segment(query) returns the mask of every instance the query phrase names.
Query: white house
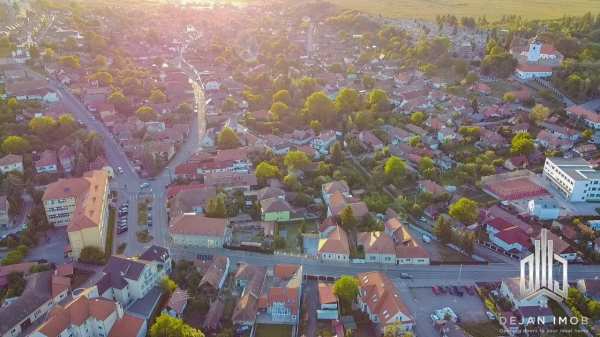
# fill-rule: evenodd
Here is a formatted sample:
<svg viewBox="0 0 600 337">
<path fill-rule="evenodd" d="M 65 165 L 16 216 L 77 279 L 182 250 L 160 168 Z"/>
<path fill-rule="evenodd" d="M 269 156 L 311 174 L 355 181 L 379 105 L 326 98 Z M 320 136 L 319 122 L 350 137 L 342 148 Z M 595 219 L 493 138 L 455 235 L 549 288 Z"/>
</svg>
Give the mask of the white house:
<svg viewBox="0 0 600 337">
<path fill-rule="evenodd" d="M 529 214 L 541 220 L 553 220 L 558 218 L 560 213 L 560 209 L 558 203 L 552 199 L 542 198 L 535 199 L 529 200 L 528 204 Z"/>
<path fill-rule="evenodd" d="M 186 247 L 194 247 L 217 248 L 222 247 L 229 242 L 230 237 L 229 222 L 227 219 L 210 218 L 200 215 L 189 213 L 185 213 L 171 220 L 169 231 L 175 245 Z"/>
<path fill-rule="evenodd" d="M 499 292 L 502 296 L 508 299 L 516 308 L 527 307 L 540 307 L 545 308 L 548 304 L 548 298 L 543 295 L 535 296 L 531 298 L 526 297 L 521 295 L 520 286 L 520 281 L 518 277 L 508 278 L 503 279 L 500 287 Z"/>
<path fill-rule="evenodd" d="M 0 159 L 0 173 L 5 174 L 11 172 L 23 172 L 23 159 L 21 155 L 8 154 Z"/>
</svg>

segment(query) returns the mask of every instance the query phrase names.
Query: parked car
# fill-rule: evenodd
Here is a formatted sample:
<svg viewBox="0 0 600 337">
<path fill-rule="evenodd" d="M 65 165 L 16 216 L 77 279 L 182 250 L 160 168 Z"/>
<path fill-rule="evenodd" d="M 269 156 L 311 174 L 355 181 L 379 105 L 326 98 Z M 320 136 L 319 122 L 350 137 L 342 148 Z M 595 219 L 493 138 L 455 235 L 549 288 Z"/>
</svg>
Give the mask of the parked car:
<svg viewBox="0 0 600 337">
<path fill-rule="evenodd" d="M 486 317 L 487 315 L 488 319 L 492 320 L 495 320 L 496 318 L 495 314 L 489 311 L 486 311 Z"/>
<path fill-rule="evenodd" d="M 475 295 L 476 291 L 475 292 L 474 286 L 465 286 L 465 289 L 468 294 L 472 296 Z"/>
<path fill-rule="evenodd" d="M 432 292 L 436 295 L 440 295 L 440 291 L 438 287 L 436 286 L 432 286 Z"/>
<path fill-rule="evenodd" d="M 445 286 L 440 286 L 438 287 L 441 293 L 442 294 L 446 294 L 447 292 L 447 290 Z"/>
<path fill-rule="evenodd" d="M 410 274 L 406 273 L 400 273 L 400 278 L 403 279 L 412 279 L 412 276 Z"/>
<path fill-rule="evenodd" d="M 144 189 L 150 187 L 150 183 L 146 182 L 145 182 L 141 184 L 140 187 L 142 189 Z"/>
<path fill-rule="evenodd" d="M 423 234 L 422 237 L 423 242 L 425 243 L 429 243 L 433 240 L 432 239 L 429 235 L 425 234 Z"/>
</svg>

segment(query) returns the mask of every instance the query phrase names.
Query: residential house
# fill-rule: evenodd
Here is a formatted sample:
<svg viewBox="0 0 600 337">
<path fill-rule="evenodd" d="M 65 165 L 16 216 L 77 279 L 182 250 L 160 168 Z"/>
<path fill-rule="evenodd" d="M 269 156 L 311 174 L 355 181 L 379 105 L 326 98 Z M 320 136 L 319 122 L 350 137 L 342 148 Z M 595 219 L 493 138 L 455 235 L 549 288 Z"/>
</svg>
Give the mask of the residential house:
<svg viewBox="0 0 600 337">
<path fill-rule="evenodd" d="M 408 230 L 407 226 L 401 223 L 399 219 L 394 215 L 385 221 L 384 226 L 384 232 L 387 236 L 391 237 L 395 245 L 395 264 L 416 264 L 421 265 L 430 263 L 430 254 L 422 247 L 418 241 L 414 239 Z"/>
<path fill-rule="evenodd" d="M 48 221 L 55 226 L 67 226 L 67 230 L 72 256 L 77 259 L 83 247 L 93 246 L 104 250 L 107 232 L 108 212 L 108 195 L 109 189 L 107 172 L 103 170 L 88 171 L 80 178 L 61 179 L 48 186 L 42 198 Z"/>
<path fill-rule="evenodd" d="M 574 248 L 561 237 L 550 231 L 546 231 L 547 239 L 553 241 L 553 251 L 569 262 L 574 262 L 577 258 L 577 249 Z M 542 232 L 541 232 L 531 240 L 541 240 Z"/>
<path fill-rule="evenodd" d="M 24 168 L 23 167 L 23 159 L 21 155 L 9 154 L 0 159 L 0 171 L 2 174 L 6 174 L 10 172 L 18 172 L 23 173 Z"/>
<path fill-rule="evenodd" d="M 259 308 L 259 300 L 267 275 L 267 268 L 247 264 L 242 262 L 234 275 L 235 285 L 241 292 L 241 296 L 234 309 L 232 316 L 232 321 L 235 326 L 241 329 L 252 327 L 255 323 Z"/>
<path fill-rule="evenodd" d="M 223 288 L 229 269 L 230 265 L 230 261 L 228 257 L 224 256 L 217 256 L 212 259 L 212 262 L 203 276 L 198 286 L 207 297 L 214 299 L 218 295 L 220 290 Z"/>
<path fill-rule="evenodd" d="M 230 239 L 229 219 L 209 218 L 202 215 L 191 214 L 187 213 L 178 216 L 172 219 L 169 226 L 169 232 L 174 244 L 179 246 L 190 247 L 218 248 L 228 244 Z"/>
<path fill-rule="evenodd" d="M 26 278 L 26 285 L 21 295 L 9 304 L 0 308 L 0 335 L 3 337 L 14 337 L 21 336 L 24 329 L 41 319 L 56 305 L 66 298 L 70 290 L 70 279 L 61 276 L 53 275 L 53 271 L 46 271 L 32 274 Z"/>
<path fill-rule="evenodd" d="M 174 218 L 185 213 L 203 214 L 210 199 L 216 197 L 216 187 L 200 185 L 193 188 L 185 189 L 180 191 L 168 202 L 169 210 L 169 217 Z"/>
<path fill-rule="evenodd" d="M 261 217 L 261 221 L 288 222 L 292 221 L 296 218 L 294 210 L 290 204 L 286 200 L 279 197 L 272 197 L 260 201 Z"/>
<path fill-rule="evenodd" d="M 367 205 L 363 202 L 356 198 L 352 197 L 348 197 L 344 196 L 341 192 L 335 192 L 329 199 L 327 214 L 328 217 L 333 216 L 340 216 L 341 212 L 347 207 L 351 207 L 355 218 L 360 219 L 364 217 L 369 213 Z"/>
<path fill-rule="evenodd" d="M 254 173 L 226 172 L 220 172 L 216 173 L 205 174 L 203 178 L 205 185 L 220 188 L 226 191 L 236 190 L 247 191 L 251 189 L 252 187 L 257 185 L 257 179 Z"/>
<path fill-rule="evenodd" d="M 365 261 L 371 263 L 392 264 L 396 264 L 396 256 L 395 245 L 391 237 L 382 232 L 364 232 L 359 234 L 357 239 L 358 245 L 362 247 L 365 255 Z"/>
<path fill-rule="evenodd" d="M 351 196 L 349 187 L 345 180 L 339 181 L 333 181 L 322 185 L 322 196 L 324 201 L 328 206 L 330 198 L 334 193 L 339 192 L 343 195 L 347 197 Z"/>
<path fill-rule="evenodd" d="M 338 306 L 338 302 L 337 298 L 334 293 L 334 289 L 333 285 L 329 283 L 319 282 L 318 285 L 319 302 L 319 306 L 317 310 L 317 320 L 337 320 L 339 317 Z"/>
<path fill-rule="evenodd" d="M 530 307 L 540 307 L 545 308 L 548 304 L 548 298 L 541 294 L 536 296 L 530 297 L 525 296 L 521 293 L 520 288 L 520 281 L 518 277 L 508 278 L 503 279 L 500 287 L 499 292 L 502 296 L 506 298 L 513 304 L 515 308 Z"/>
<path fill-rule="evenodd" d="M 10 206 L 8 200 L 6 196 L 0 195 L 0 228 L 6 229 L 8 228 L 10 224 L 9 211 Z"/>
<path fill-rule="evenodd" d="M 63 145 L 59 150 L 58 154 L 58 158 L 62 168 L 65 173 L 71 173 L 74 167 L 75 161 L 75 153 L 72 149 L 72 148 L 66 145 Z"/>
<path fill-rule="evenodd" d="M 372 151 L 376 151 L 381 150 L 384 146 L 383 142 L 378 138 L 370 131 L 366 130 L 367 131 L 361 131 L 358 136 L 358 138 L 366 148 Z"/>
<path fill-rule="evenodd" d="M 585 125 L 596 130 L 600 129 L 600 114 L 593 111 L 582 105 L 577 105 L 566 108 L 567 115 L 583 121 Z"/>
<path fill-rule="evenodd" d="M 58 162 L 57 157 L 55 151 L 51 150 L 45 150 L 40 154 L 39 159 L 34 162 L 34 166 L 37 173 L 58 173 Z"/>
<path fill-rule="evenodd" d="M 182 318 L 186 307 L 188 302 L 189 295 L 187 291 L 179 288 L 176 288 L 169 298 L 169 300 L 163 310 L 163 312 L 173 317 Z"/>
<path fill-rule="evenodd" d="M 445 128 L 443 128 L 437 132 L 437 140 L 442 143 L 445 143 L 452 142 L 460 138 L 460 135 L 451 128 L 443 127 Z"/>
<path fill-rule="evenodd" d="M 560 208 L 558 204 L 554 199 L 544 198 L 537 198 L 529 200 L 528 205 L 529 214 L 541 220 L 554 220 L 559 218 L 560 212 Z"/>
<path fill-rule="evenodd" d="M 530 237 L 533 233 L 533 229 L 529 224 L 518 217 L 510 213 L 499 206 L 495 205 L 483 212 L 483 218 L 480 223 L 485 227 L 488 234 L 490 242 L 507 252 L 515 254 L 526 252 L 531 246 Z"/>
<path fill-rule="evenodd" d="M 357 298 L 360 310 L 364 312 L 375 325 L 379 333 L 382 335 L 386 326 L 398 324 L 403 331 L 411 331 L 416 323 L 414 317 L 402 299 L 396 287 L 390 278 L 382 272 L 368 272 L 358 274 L 359 286 L 359 294 Z"/>
<path fill-rule="evenodd" d="M 600 300 L 600 279 L 578 279 L 576 285 L 577 289 L 586 297 L 597 301 Z"/>
<path fill-rule="evenodd" d="M 47 103 L 59 102 L 59 98 L 56 93 L 48 88 L 48 82 L 45 80 L 29 80 L 25 81 L 10 81 L 5 84 L 5 94 L 9 97 L 15 97 L 18 101 L 33 100 L 42 100 Z"/>
<path fill-rule="evenodd" d="M 322 131 L 317 137 L 313 138 L 311 142 L 311 146 L 321 155 L 325 155 L 329 154 L 329 150 L 330 148 L 336 140 L 336 132 L 332 130 L 328 130 L 326 131 Z"/>
<path fill-rule="evenodd" d="M 303 267 L 300 265 L 276 264 L 267 273 L 267 277 L 263 286 L 263 291 L 259 299 L 258 304 L 261 317 L 268 320 L 282 324 L 288 324 L 297 325 L 299 322 L 302 290 L 303 274 Z"/>
<path fill-rule="evenodd" d="M 390 143 L 396 145 L 402 143 L 408 143 L 411 137 L 412 137 L 410 133 L 407 131 L 403 129 L 389 125 L 384 125 L 384 129 L 387 133 L 390 140 Z"/>
<path fill-rule="evenodd" d="M 290 143 L 295 145 L 298 146 L 310 144 L 313 140 L 315 136 L 314 132 L 311 128 L 306 130 L 295 130 L 290 134 L 288 135 L 288 139 Z"/>
<path fill-rule="evenodd" d="M 319 239 L 318 250 L 317 254 L 320 260 L 325 261 L 350 263 L 350 251 L 347 232 L 341 227 L 336 224 L 333 228 L 321 234 L 321 238 Z"/>
<path fill-rule="evenodd" d="M 418 184 L 420 191 L 425 192 L 430 194 L 435 198 L 443 195 L 448 192 L 441 186 L 437 183 L 431 180 L 419 180 Z"/>
</svg>

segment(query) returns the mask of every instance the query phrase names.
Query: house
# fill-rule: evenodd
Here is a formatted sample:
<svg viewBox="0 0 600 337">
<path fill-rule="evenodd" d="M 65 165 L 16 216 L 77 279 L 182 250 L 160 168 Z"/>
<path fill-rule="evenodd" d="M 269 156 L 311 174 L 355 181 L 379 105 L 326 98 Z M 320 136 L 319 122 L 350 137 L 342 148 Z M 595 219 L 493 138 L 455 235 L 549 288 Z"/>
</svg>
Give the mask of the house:
<svg viewBox="0 0 600 337">
<path fill-rule="evenodd" d="M 329 199 L 327 214 L 328 217 L 333 216 L 339 216 L 343 210 L 347 207 L 351 207 L 354 217 L 360 219 L 364 217 L 369 213 L 367 205 L 363 202 L 353 197 L 348 197 L 344 196 L 341 192 L 335 192 Z"/>
<path fill-rule="evenodd" d="M 334 293 L 333 285 L 329 283 L 319 282 L 318 285 L 319 302 L 319 306 L 317 310 L 317 320 L 337 320 L 339 316 L 338 307 L 338 302 L 336 297 Z"/>
<path fill-rule="evenodd" d="M 257 185 L 257 179 L 254 173 L 226 172 L 220 172 L 216 173 L 205 174 L 203 178 L 205 185 L 223 189 L 226 191 L 236 190 L 249 191 L 252 187 Z"/>
<path fill-rule="evenodd" d="M 25 81 L 10 81 L 5 84 L 5 94 L 9 97 L 15 97 L 18 101 L 33 100 L 42 100 L 47 103 L 59 102 L 59 98 L 57 94 L 48 88 L 48 82 L 45 80 L 29 80 Z"/>
<path fill-rule="evenodd" d="M 315 136 L 314 132 L 311 128 L 307 130 L 295 130 L 290 134 L 288 135 L 288 139 L 290 143 L 295 145 L 298 146 L 310 144 L 313 140 Z"/>
<path fill-rule="evenodd" d="M 108 194 L 109 190 L 108 175 L 104 170 L 88 171 L 80 178 L 61 179 L 49 185 L 43 195 L 42 199 L 47 217 L 50 223 L 57 227 L 66 226 L 73 257 L 78 258 L 82 248 L 89 246 L 94 246 L 104 250 L 108 224 Z"/>
<path fill-rule="evenodd" d="M 403 331 L 408 331 L 412 330 L 415 324 L 415 319 L 402 299 L 396 287 L 390 278 L 382 272 L 369 272 L 357 274 L 359 282 L 359 292 L 357 300 L 361 311 L 368 315 L 370 320 L 374 323 L 378 332 L 382 335 L 386 326 L 398 324 Z"/>
<path fill-rule="evenodd" d="M 396 216 L 391 216 L 384 224 L 384 232 L 387 236 L 391 237 L 395 245 L 395 264 L 417 264 L 421 265 L 430 263 L 430 254 L 422 247 L 418 241 L 414 240 L 407 227 L 403 224 L 400 221 Z"/>
<path fill-rule="evenodd" d="M 383 232 L 364 232 L 359 234 L 357 240 L 359 246 L 363 247 L 366 262 L 386 264 L 396 264 L 396 256 L 395 245 L 392 238 Z"/>
<path fill-rule="evenodd" d="M 220 298 L 217 299 L 210 303 L 209 309 L 205 317 L 204 321 L 202 325 L 203 331 L 217 331 L 222 328 L 221 320 L 223 316 L 225 305 L 224 301 Z"/>
<path fill-rule="evenodd" d="M 448 192 L 445 189 L 437 183 L 431 180 L 422 180 L 418 181 L 418 186 L 420 190 L 420 191 L 425 192 L 430 194 L 434 197 L 437 197 L 443 195 Z"/>
<path fill-rule="evenodd" d="M 32 274 L 26 278 L 26 285 L 21 295 L 9 304 L 0 308 L 0 335 L 4 337 L 14 337 L 21 336 L 24 329 L 41 319 L 56 305 L 67 298 L 70 288 L 70 279 L 54 275 L 52 271 L 46 271 Z"/>
<path fill-rule="evenodd" d="M 365 147 L 372 151 L 376 151 L 381 150 L 384 146 L 383 142 L 378 138 L 370 131 L 366 130 L 368 131 L 361 131 L 358 136 L 358 138 L 362 143 Z"/>
<path fill-rule="evenodd" d="M 460 136 L 454 130 L 450 128 L 445 127 L 443 128 L 437 132 L 437 140 L 442 143 L 446 143 L 451 142 L 457 140 Z"/>
<path fill-rule="evenodd" d="M 185 213 L 203 214 L 208 204 L 208 201 L 216 196 L 216 188 L 211 186 L 199 185 L 192 188 L 184 189 L 180 191 L 168 202 L 169 212 L 169 217 L 174 218 Z"/>
<path fill-rule="evenodd" d="M 585 125 L 593 129 L 598 130 L 600 129 L 600 114 L 593 111 L 582 105 L 574 105 L 566 109 L 567 115 L 572 117 L 583 121 Z"/>
<path fill-rule="evenodd" d="M 34 162 L 34 165 L 37 173 L 58 173 L 58 162 L 57 157 L 55 151 L 50 150 L 46 150 L 41 153 L 39 159 Z"/>
<path fill-rule="evenodd" d="M 576 249 L 572 247 L 569 243 L 565 242 L 563 238 L 557 235 L 550 231 L 547 231 L 547 239 L 553 241 L 553 251 L 569 262 L 576 261 L 578 253 Z M 531 240 L 541 240 L 541 233 L 536 236 Z"/>
<path fill-rule="evenodd" d="M 234 277 L 236 289 L 237 288 L 241 290 L 241 296 L 234 309 L 232 316 L 232 321 L 237 328 L 249 328 L 253 326 L 255 322 L 259 307 L 259 299 L 263 285 L 267 276 L 267 269 L 264 267 L 260 267 L 244 263 L 240 263 Z"/>
<path fill-rule="evenodd" d="M 1 197 L 0 195 L 0 228 L 8 229 L 10 223 L 9 212 L 10 205 L 9 204 L 7 197 L 2 195 Z"/>
<path fill-rule="evenodd" d="M 390 143 L 396 145 L 400 143 L 408 143 L 411 137 L 411 134 L 407 131 L 403 129 L 389 125 L 384 125 L 384 129 L 387 133 L 390 140 Z"/>
<path fill-rule="evenodd" d="M 179 288 L 176 288 L 169 298 L 169 300 L 163 310 L 163 312 L 173 317 L 182 318 L 184 312 L 187 305 L 189 296 L 187 291 Z"/>
<path fill-rule="evenodd" d="M 213 258 L 212 262 L 203 276 L 198 286 L 207 297 L 211 298 L 215 298 L 223 287 L 227 276 L 230 265 L 230 261 L 228 257 L 224 256 L 217 256 Z"/>
<path fill-rule="evenodd" d="M 6 174 L 10 172 L 18 172 L 23 173 L 24 168 L 23 167 L 23 160 L 22 156 L 13 154 L 8 154 L 0 159 L 0 171 L 2 174 Z"/>
<path fill-rule="evenodd" d="M 325 204 L 329 205 L 330 198 L 334 193 L 338 192 L 347 197 L 351 197 L 349 185 L 343 180 L 339 181 L 333 181 L 326 183 L 322 185 L 322 196 Z"/>
<path fill-rule="evenodd" d="M 318 252 L 317 254 L 320 260 L 325 261 L 350 263 L 350 251 L 347 232 L 342 227 L 335 225 L 332 230 L 328 230 L 326 234 L 319 239 L 318 248 Z"/>
<path fill-rule="evenodd" d="M 230 239 L 230 235 L 229 220 L 225 219 L 211 218 L 200 215 L 186 213 L 178 216 L 172 219 L 169 226 L 169 232 L 174 244 L 179 246 L 190 247 L 220 248 L 229 243 Z"/>
<path fill-rule="evenodd" d="M 49 314 L 47 320 L 29 336 L 34 337 L 76 336 L 87 337 L 101 337 L 106 336 L 133 337 L 144 336 L 147 330 L 147 328 L 145 320 L 131 315 L 125 314 L 120 304 L 103 298 L 93 297 L 95 294 L 85 293 L 64 305 L 57 305 Z M 118 323 L 124 319 L 124 323 Z"/>
<path fill-rule="evenodd" d="M 501 285 L 499 289 L 499 293 L 504 297 L 508 299 L 517 309 L 524 307 L 540 307 L 544 308 L 548 306 L 548 298 L 542 294 L 532 297 L 522 296 L 520 289 L 520 281 L 518 277 L 512 278 L 506 278 L 502 280 Z"/>
<path fill-rule="evenodd" d="M 554 199 L 542 198 L 537 198 L 535 199 L 529 200 L 528 204 L 529 214 L 535 217 L 540 220 L 554 220 L 559 218 L 560 212 L 560 208 L 558 204 Z"/>
<path fill-rule="evenodd" d="M 272 267 L 272 271 L 267 273 L 267 277 L 263 286 L 263 292 L 259 298 L 258 305 L 261 317 L 280 324 L 286 324 L 297 325 L 299 322 L 302 290 L 303 268 L 301 265 L 277 264 Z"/>
<path fill-rule="evenodd" d="M 577 281 L 576 288 L 586 297 L 597 301 L 600 300 L 600 280 L 596 279 L 581 279 Z"/>
<path fill-rule="evenodd" d="M 336 132 L 332 130 L 328 130 L 326 131 L 322 131 L 318 136 L 313 138 L 311 142 L 311 146 L 321 155 L 325 155 L 329 154 L 329 150 L 330 148 L 336 140 Z"/>
<path fill-rule="evenodd" d="M 69 146 L 65 145 L 63 145 L 59 150 L 58 154 L 58 158 L 62 168 L 65 173 L 71 173 L 74 167 L 75 161 L 75 152 Z"/>
<path fill-rule="evenodd" d="M 292 221 L 294 217 L 294 210 L 286 200 L 278 197 L 272 197 L 260 201 L 261 219 L 263 221 L 288 222 Z"/>
</svg>

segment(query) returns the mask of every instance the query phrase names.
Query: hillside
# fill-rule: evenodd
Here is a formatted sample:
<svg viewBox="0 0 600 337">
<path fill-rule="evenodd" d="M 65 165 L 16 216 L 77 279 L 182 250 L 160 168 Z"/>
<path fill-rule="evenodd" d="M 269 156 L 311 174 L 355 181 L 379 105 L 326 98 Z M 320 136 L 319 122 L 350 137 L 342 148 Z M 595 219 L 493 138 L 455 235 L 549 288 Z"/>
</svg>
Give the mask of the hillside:
<svg viewBox="0 0 600 337">
<path fill-rule="evenodd" d="M 532 0 L 528 1 L 516 0 L 368 0 L 327 0 L 343 8 L 355 9 L 377 15 L 398 18 L 411 18 L 434 19 L 436 15 L 453 14 L 458 17 L 463 16 L 477 17 L 484 15 L 489 19 L 497 19 L 504 15 L 516 14 L 531 19 L 549 19 L 561 17 L 565 15 L 581 15 L 587 12 L 600 13 L 600 1 L 596 0 Z"/>
</svg>

